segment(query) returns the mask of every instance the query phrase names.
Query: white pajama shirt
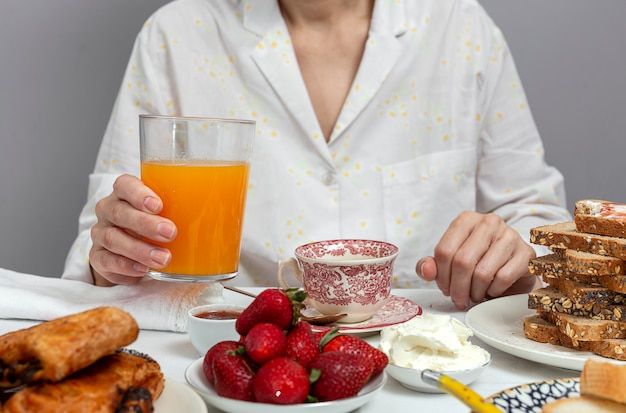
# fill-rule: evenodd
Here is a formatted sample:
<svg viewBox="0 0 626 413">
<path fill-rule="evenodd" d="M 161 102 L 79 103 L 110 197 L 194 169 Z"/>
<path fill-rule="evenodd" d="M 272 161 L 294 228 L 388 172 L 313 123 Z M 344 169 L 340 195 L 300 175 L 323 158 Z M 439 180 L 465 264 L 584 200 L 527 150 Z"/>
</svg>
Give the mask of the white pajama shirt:
<svg viewBox="0 0 626 413">
<path fill-rule="evenodd" d="M 275 286 L 278 260 L 293 256 L 296 246 L 316 240 L 342 238 L 380 239 L 396 244 L 401 250 L 395 265 L 393 287 L 423 287 L 428 284 L 415 275 L 416 260 L 431 253 L 452 220 L 464 210 L 496 213 L 528 240 L 530 227 L 571 219 L 566 207 L 562 174 L 545 163 L 544 150 L 511 55 L 503 35 L 475 0 L 377 0 L 362 61 L 329 141 L 325 141 L 300 72 L 289 34 L 276 0 L 177 0 L 162 7 L 149 18 L 139 33 L 89 183 L 89 198 L 80 216 L 78 237 L 68 256 L 63 277 L 92 282 L 87 258 L 91 243 L 89 229 L 95 222 L 95 202 L 111 193 L 114 180 L 123 172 L 139 176 L 138 115 L 143 113 L 252 119 L 257 123 L 247 199 L 239 274 L 233 282 L 243 286 Z"/>
</svg>

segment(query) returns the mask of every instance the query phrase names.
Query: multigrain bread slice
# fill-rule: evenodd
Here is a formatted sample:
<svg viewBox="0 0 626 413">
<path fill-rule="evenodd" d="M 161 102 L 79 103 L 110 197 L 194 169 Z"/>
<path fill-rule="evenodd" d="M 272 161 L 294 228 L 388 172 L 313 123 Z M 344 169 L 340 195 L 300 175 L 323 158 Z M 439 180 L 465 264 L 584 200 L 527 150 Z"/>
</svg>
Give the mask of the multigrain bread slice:
<svg viewBox="0 0 626 413">
<path fill-rule="evenodd" d="M 555 312 L 545 312 L 541 311 L 540 316 L 546 320 L 556 325 L 560 331 L 574 341 L 603 341 L 609 339 L 626 339 L 626 323 L 622 323 L 610 320 L 601 320 Z"/>
<path fill-rule="evenodd" d="M 612 237 L 581 232 L 576 229 L 576 224 L 572 221 L 568 221 L 562 223 L 550 224 L 533 228 L 530 231 L 530 240 L 532 244 L 547 246 L 553 246 L 570 249 L 618 258 L 622 260 L 626 260 L 626 238 Z"/>
<path fill-rule="evenodd" d="M 590 350 L 596 354 L 604 357 L 622 361 L 626 361 L 626 340 L 622 339 L 608 339 L 603 341 L 595 342 L 588 342 L 590 346 Z"/>
<path fill-rule="evenodd" d="M 612 290 L 599 284 L 593 284 L 583 283 L 568 279 L 558 278 L 550 278 L 545 280 L 549 285 L 558 289 L 574 302 L 582 305 L 591 304 L 596 304 L 604 307 L 608 305 L 617 305 L 626 304 L 626 295 Z"/>
<path fill-rule="evenodd" d="M 582 251 L 578 251 L 570 249 L 565 249 L 565 259 L 568 272 L 576 274 L 603 275 L 622 275 L 626 274 L 626 266 L 623 260 L 615 257 L 611 257 Z"/>
<path fill-rule="evenodd" d="M 614 237 L 626 238 L 626 205 L 603 200 L 580 200 L 575 203 L 574 220 L 578 231 Z"/>
<path fill-rule="evenodd" d="M 625 274 L 626 268 L 625 262 L 618 258 L 569 249 L 565 249 L 557 248 L 558 253 L 554 252 L 546 255 L 540 256 L 530 260 L 529 269 L 532 274 L 545 274 L 547 273 L 556 278 L 568 276 L 571 274 L 592 275 L 621 275 Z"/>
<path fill-rule="evenodd" d="M 555 253 L 537 257 L 529 261 L 529 271 L 530 273 L 541 277 L 543 281 L 551 285 L 559 284 L 553 280 L 558 280 L 563 279 L 585 284 L 595 284 L 621 294 L 626 294 L 626 275 L 615 273 L 622 272 L 626 265 L 622 265 L 623 261 L 620 259 L 572 250 L 568 250 L 561 255 Z"/>
<path fill-rule="evenodd" d="M 524 317 L 523 324 L 523 328 L 526 338 L 538 342 L 561 346 L 579 351 L 584 351 L 591 352 L 603 357 L 622 361 L 626 361 L 626 339 L 610 339 L 599 341 L 580 341 L 574 340 L 561 331 L 557 326 L 544 318 L 539 314 Z"/>
<path fill-rule="evenodd" d="M 541 276 L 545 279 L 548 278 L 567 278 L 569 275 L 565 256 L 555 253 L 535 257 L 529 261 L 529 272 L 534 275 Z"/>
<path fill-rule="evenodd" d="M 558 312 L 588 318 L 602 320 L 609 320 L 622 322 L 626 322 L 626 305 L 603 305 L 593 302 L 583 304 L 573 300 L 556 287 L 549 286 L 534 290 L 528 294 L 528 308 L 542 311 L 543 312 Z"/>
<path fill-rule="evenodd" d="M 605 400 L 593 397 L 579 396 L 581 397 L 573 397 L 557 399 L 548 403 L 543 406 L 542 413 L 626 413 L 626 405 L 608 400 Z"/>
<path fill-rule="evenodd" d="M 593 275 L 589 273 L 581 274 L 573 273 L 569 271 L 567 263 L 566 253 L 564 251 L 562 255 L 556 254 L 555 253 L 537 257 L 529 261 L 529 271 L 530 273 L 540 277 L 545 283 L 550 283 L 552 279 L 566 279 L 588 284 L 601 284 L 603 276 L 599 275 Z"/>
<path fill-rule="evenodd" d="M 591 342 L 575 342 L 560 331 L 555 324 L 543 318 L 538 314 L 524 317 L 523 324 L 523 330 L 526 337 L 531 340 L 542 343 L 546 343 L 583 351 L 591 351 Z"/>
</svg>

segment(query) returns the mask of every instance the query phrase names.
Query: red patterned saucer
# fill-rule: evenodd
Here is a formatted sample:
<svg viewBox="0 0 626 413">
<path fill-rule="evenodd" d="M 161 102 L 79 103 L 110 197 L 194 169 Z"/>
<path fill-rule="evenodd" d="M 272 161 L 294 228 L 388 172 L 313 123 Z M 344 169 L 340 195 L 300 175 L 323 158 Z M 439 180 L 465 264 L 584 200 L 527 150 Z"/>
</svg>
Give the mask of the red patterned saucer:
<svg viewBox="0 0 626 413">
<path fill-rule="evenodd" d="M 421 307 L 407 298 L 391 295 L 385 305 L 369 319 L 358 323 L 336 323 L 325 326 L 313 326 L 313 331 L 319 331 L 331 329 L 335 327 L 339 327 L 339 331 L 344 334 L 367 333 L 380 331 L 384 327 L 401 323 L 407 321 L 416 316 L 421 315 L 422 311 Z M 312 307 L 308 307 L 301 312 L 305 315 L 310 316 L 321 315 L 318 311 Z"/>
</svg>

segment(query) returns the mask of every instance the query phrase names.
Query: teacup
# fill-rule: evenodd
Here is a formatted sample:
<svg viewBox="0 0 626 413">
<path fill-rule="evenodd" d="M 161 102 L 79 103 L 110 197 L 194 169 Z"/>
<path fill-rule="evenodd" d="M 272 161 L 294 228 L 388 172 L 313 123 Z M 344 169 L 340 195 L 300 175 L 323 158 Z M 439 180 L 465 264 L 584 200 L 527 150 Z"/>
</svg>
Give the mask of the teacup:
<svg viewBox="0 0 626 413">
<path fill-rule="evenodd" d="M 280 261 L 278 268 L 278 283 L 283 288 L 291 288 L 286 279 L 286 270 L 291 269 L 295 278 L 301 282 L 307 294 L 307 303 L 323 314 L 347 313 L 347 316 L 341 319 L 341 323 L 354 323 L 366 320 L 383 307 L 390 295 L 393 264 L 400 250 L 394 245 L 383 241 L 354 239 L 339 239 L 314 242 L 296 248 L 295 257 Z"/>
</svg>

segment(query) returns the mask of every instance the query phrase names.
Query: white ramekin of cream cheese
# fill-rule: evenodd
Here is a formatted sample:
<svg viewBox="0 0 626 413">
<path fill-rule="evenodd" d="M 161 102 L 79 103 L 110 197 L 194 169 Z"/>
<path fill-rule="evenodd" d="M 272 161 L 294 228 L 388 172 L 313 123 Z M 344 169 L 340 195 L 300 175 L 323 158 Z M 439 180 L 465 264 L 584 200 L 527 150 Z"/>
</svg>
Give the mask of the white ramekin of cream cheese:
<svg viewBox="0 0 626 413">
<path fill-rule="evenodd" d="M 440 371 L 453 371 L 473 369 L 481 366 L 490 360 L 490 354 L 484 349 L 471 343 L 468 339 L 473 335 L 472 331 L 461 322 L 448 315 L 430 314 L 423 314 L 403 323 L 383 328 L 380 334 L 379 348 L 388 355 L 390 363 L 398 366 L 423 370 L 428 369 Z"/>
</svg>

